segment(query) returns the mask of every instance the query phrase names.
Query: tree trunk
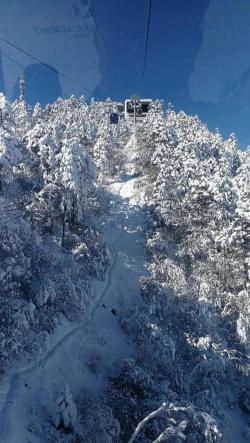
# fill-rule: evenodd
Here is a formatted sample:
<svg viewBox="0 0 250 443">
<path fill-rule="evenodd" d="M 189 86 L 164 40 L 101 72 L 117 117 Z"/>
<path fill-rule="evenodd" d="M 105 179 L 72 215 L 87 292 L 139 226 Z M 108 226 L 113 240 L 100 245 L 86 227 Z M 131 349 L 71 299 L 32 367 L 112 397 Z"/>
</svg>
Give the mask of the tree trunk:
<svg viewBox="0 0 250 443">
<path fill-rule="evenodd" d="M 62 234 L 62 240 L 61 242 L 63 247 L 65 243 L 65 239 L 66 225 L 66 217 L 67 209 L 67 205 L 64 201 L 63 217 Z"/>
<path fill-rule="evenodd" d="M 70 218 L 71 225 L 74 225 L 76 221 L 77 212 L 76 205 L 76 198 L 74 195 L 72 199 L 72 204 Z"/>
</svg>

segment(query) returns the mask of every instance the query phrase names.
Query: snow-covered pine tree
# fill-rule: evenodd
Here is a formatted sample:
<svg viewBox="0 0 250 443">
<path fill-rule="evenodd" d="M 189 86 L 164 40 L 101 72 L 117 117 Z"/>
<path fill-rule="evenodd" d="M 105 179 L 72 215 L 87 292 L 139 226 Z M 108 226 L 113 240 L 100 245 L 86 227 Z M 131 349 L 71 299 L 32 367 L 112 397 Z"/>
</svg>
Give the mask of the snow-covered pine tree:
<svg viewBox="0 0 250 443">
<path fill-rule="evenodd" d="M 64 389 L 57 399 L 57 411 L 55 419 L 55 423 L 56 427 L 66 433 L 76 434 L 78 430 L 78 426 L 77 409 L 74 402 L 68 385 L 65 385 Z"/>
<path fill-rule="evenodd" d="M 98 178 L 100 182 L 105 181 L 105 179 L 110 177 L 115 174 L 116 170 L 117 154 L 117 144 L 114 135 L 113 130 L 108 120 L 109 119 L 104 119 L 100 124 L 97 132 L 97 136 L 96 141 L 93 148 L 93 154 L 97 169 L 98 173 Z"/>
<path fill-rule="evenodd" d="M 12 108 L 14 123 L 15 121 L 16 134 L 20 139 L 22 141 L 24 136 L 29 129 L 31 129 L 31 110 L 25 101 L 25 80 L 23 76 L 24 75 L 21 75 L 19 81 L 19 98 L 12 103 Z"/>
<path fill-rule="evenodd" d="M 15 135 L 15 129 L 12 114 L 11 107 L 7 101 L 3 94 L 0 94 L 0 190 L 3 190 L 3 186 L 4 182 L 8 181 L 9 182 L 13 173 L 13 166 L 20 162 L 21 158 L 21 149 L 20 144 L 17 139 Z"/>
<path fill-rule="evenodd" d="M 37 122 L 38 124 L 40 121 L 43 117 L 43 111 L 40 103 L 36 103 L 36 105 L 34 107 L 31 119 L 33 127 Z"/>
<path fill-rule="evenodd" d="M 61 208 L 63 220 L 62 240 L 64 242 L 66 226 L 68 224 L 73 225 L 83 217 L 87 204 L 87 198 L 88 192 L 93 185 L 93 181 L 95 176 L 95 170 L 92 162 L 88 154 L 84 152 L 77 136 L 72 135 L 71 131 L 65 131 L 65 137 L 62 142 L 62 146 L 59 158 L 59 166 L 56 178 L 56 184 L 61 188 L 62 196 Z"/>
</svg>

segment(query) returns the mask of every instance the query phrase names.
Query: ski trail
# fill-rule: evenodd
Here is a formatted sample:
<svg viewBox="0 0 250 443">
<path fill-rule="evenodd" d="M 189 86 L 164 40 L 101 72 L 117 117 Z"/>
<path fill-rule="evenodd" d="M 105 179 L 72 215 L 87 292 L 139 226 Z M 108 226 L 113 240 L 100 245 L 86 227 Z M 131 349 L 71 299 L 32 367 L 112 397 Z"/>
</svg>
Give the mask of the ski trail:
<svg viewBox="0 0 250 443">
<path fill-rule="evenodd" d="M 0 443 L 17 443 L 38 442 L 37 438 L 32 441 L 32 435 L 28 434 L 27 428 L 34 404 L 39 408 L 39 404 L 46 405 L 51 412 L 54 406 L 54 395 L 66 380 L 70 380 L 72 390 L 77 394 L 82 387 L 97 392 L 102 390 L 105 379 L 117 369 L 117 359 L 123 361 L 126 355 L 131 356 L 134 351 L 125 334 L 121 331 L 118 320 L 110 314 L 111 305 L 120 306 L 119 311 L 127 304 L 136 302 L 133 294 L 137 293 L 137 303 L 139 290 L 137 286 L 138 279 L 144 265 L 140 228 L 143 215 L 138 208 L 131 209 L 129 199 L 133 194 L 134 182 L 132 178 L 131 181 L 114 183 L 116 202 L 113 215 L 113 227 L 110 228 L 108 244 L 112 252 L 111 263 L 104 283 L 96 283 L 96 291 L 99 296 L 90 313 L 89 318 L 66 333 L 43 357 L 40 361 L 30 367 L 17 371 L 11 375 L 6 383 L 8 387 L 2 398 L 3 406 L 0 413 Z M 86 367 L 90 353 L 95 353 L 107 360 L 101 372 L 97 375 L 87 372 Z M 124 280 L 125 272 L 130 276 L 129 283 Z M 100 306 L 105 301 L 109 308 L 105 310 Z M 125 191 L 125 200 L 122 195 Z M 129 184 L 131 188 L 128 193 Z M 82 373 L 80 369 L 82 364 Z"/>
<path fill-rule="evenodd" d="M 79 326 L 74 328 L 67 334 L 48 352 L 43 359 L 39 362 L 38 367 L 44 367 L 46 363 L 53 355 L 61 345 L 77 331 L 86 328 L 92 321 L 96 311 L 104 299 L 111 282 L 112 276 L 112 272 L 116 264 L 117 258 L 117 253 L 115 249 L 114 249 L 117 242 L 122 238 L 122 233 L 114 242 L 111 247 L 110 245 L 109 247 L 112 253 L 112 262 L 110 268 L 109 266 L 108 275 L 106 279 L 105 286 L 101 294 L 93 308 L 91 312 L 88 320 Z"/>
</svg>

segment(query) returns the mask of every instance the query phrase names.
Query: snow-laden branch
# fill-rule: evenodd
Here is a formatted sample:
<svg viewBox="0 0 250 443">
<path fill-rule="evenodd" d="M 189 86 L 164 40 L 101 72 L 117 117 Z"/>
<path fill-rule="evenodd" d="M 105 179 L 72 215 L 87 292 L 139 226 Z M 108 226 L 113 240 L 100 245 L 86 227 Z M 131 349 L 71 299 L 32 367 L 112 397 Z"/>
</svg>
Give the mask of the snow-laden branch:
<svg viewBox="0 0 250 443">
<path fill-rule="evenodd" d="M 162 412 L 165 411 L 166 405 L 165 401 L 161 406 L 161 407 L 156 410 L 152 412 L 141 421 L 137 426 L 133 434 L 128 443 L 133 443 L 141 430 L 145 425 L 148 421 L 157 416 Z"/>
<path fill-rule="evenodd" d="M 184 419 L 178 426 L 175 427 L 173 426 L 172 425 L 167 427 L 157 438 L 157 439 L 152 442 L 153 443 L 159 443 L 166 440 L 167 436 L 171 435 L 174 436 L 179 437 L 183 440 L 186 440 L 186 436 L 184 435 L 182 431 L 184 431 L 186 427 L 187 423 Z"/>
<path fill-rule="evenodd" d="M 194 412 L 192 408 L 188 407 L 177 407 L 171 402 L 168 407 L 165 401 L 161 406 L 161 407 L 156 410 L 152 412 L 141 421 L 137 426 L 131 438 L 128 443 L 133 443 L 139 433 L 147 422 L 153 418 L 160 415 L 162 411 L 163 412 L 171 412 L 175 411 L 176 412 L 180 411 L 183 412 L 192 411 Z M 167 427 L 165 429 L 152 443 L 160 443 L 161 441 L 165 441 L 166 437 L 171 434 L 184 440 L 187 439 L 183 432 L 186 428 L 187 422 L 184 420 L 176 426 L 170 425 Z"/>
</svg>

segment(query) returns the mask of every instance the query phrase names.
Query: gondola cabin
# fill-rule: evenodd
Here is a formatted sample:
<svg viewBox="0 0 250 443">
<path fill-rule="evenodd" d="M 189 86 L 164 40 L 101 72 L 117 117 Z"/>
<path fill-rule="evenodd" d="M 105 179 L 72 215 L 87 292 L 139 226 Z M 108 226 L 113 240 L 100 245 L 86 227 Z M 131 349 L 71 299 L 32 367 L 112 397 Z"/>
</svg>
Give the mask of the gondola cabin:
<svg viewBox="0 0 250 443">
<path fill-rule="evenodd" d="M 119 120 L 119 116 L 118 113 L 114 112 L 110 114 L 110 124 L 118 124 Z"/>
<path fill-rule="evenodd" d="M 110 120 L 110 124 L 118 124 L 120 120 L 124 118 L 124 107 L 125 109 L 124 103 L 117 102 L 113 104 L 115 105 L 114 106 L 111 113 L 109 118 Z"/>
</svg>

